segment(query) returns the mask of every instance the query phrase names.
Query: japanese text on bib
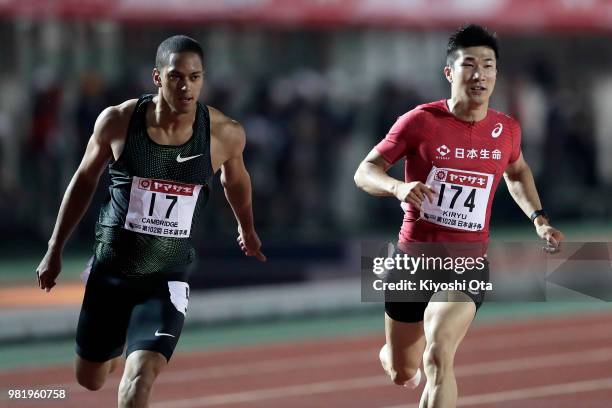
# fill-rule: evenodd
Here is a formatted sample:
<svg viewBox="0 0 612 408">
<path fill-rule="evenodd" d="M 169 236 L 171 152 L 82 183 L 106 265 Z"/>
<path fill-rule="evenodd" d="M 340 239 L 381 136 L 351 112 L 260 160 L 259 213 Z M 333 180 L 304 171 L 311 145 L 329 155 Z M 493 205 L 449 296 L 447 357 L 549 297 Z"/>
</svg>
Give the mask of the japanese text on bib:
<svg viewBox="0 0 612 408">
<path fill-rule="evenodd" d="M 432 223 L 456 229 L 470 231 L 481 231 L 485 226 L 486 212 L 494 178 L 492 174 L 483 173 L 445 168 L 438 168 L 434 166 L 428 175 L 426 183 L 438 192 L 432 204 L 426 198 L 422 204 L 421 217 Z"/>
<path fill-rule="evenodd" d="M 202 185 L 195 185 L 154 179 L 142 178 L 134 176 L 132 182 L 128 211 L 124 225 L 125 229 L 141 233 L 166 237 L 189 238 L 193 216 L 197 201 Z"/>
</svg>

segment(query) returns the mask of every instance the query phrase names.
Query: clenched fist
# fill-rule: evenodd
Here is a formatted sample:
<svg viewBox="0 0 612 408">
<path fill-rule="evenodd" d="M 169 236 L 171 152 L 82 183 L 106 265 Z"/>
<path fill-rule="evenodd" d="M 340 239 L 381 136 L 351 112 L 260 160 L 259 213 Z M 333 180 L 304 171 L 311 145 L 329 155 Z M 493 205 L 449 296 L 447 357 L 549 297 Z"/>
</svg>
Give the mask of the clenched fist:
<svg viewBox="0 0 612 408">
<path fill-rule="evenodd" d="M 434 203 L 436 192 L 430 186 L 426 185 L 419 181 L 406 183 L 402 181 L 397 185 L 394 192 L 397 199 L 403 202 L 409 203 L 416 207 L 420 211 L 423 200 L 428 199 L 430 203 Z"/>
</svg>

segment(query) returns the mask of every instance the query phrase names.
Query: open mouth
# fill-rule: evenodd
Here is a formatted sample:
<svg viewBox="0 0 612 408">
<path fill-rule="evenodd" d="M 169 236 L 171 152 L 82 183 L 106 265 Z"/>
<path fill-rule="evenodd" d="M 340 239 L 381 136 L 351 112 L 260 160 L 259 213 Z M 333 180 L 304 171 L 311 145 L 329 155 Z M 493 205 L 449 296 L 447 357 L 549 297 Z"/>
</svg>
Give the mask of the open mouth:
<svg viewBox="0 0 612 408">
<path fill-rule="evenodd" d="M 477 85 L 475 86 L 470 87 L 470 90 L 476 92 L 482 92 L 486 91 L 486 88 L 482 86 Z"/>
<path fill-rule="evenodd" d="M 178 100 L 181 102 L 186 104 L 191 103 L 191 101 L 194 99 L 191 97 L 182 97 Z"/>
</svg>

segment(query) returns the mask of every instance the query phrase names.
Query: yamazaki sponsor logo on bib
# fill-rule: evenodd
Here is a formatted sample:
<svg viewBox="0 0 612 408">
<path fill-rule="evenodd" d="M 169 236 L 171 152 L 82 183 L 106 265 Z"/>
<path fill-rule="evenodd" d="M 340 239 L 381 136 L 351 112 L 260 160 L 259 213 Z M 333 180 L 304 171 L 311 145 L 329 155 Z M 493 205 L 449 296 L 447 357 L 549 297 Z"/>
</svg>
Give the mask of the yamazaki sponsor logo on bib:
<svg viewBox="0 0 612 408">
<path fill-rule="evenodd" d="M 194 191 L 194 186 L 192 185 L 153 179 L 140 179 L 138 183 L 138 188 L 149 191 L 181 195 L 188 196 L 192 196 Z"/>
<path fill-rule="evenodd" d="M 124 225 L 125 229 L 145 234 L 178 238 L 188 238 L 191 234 L 191 225 L 198 198 L 202 185 L 180 183 L 172 181 L 143 178 L 134 176 L 132 182 L 132 187 L 130 193 L 130 199 Z"/>
<path fill-rule="evenodd" d="M 455 229 L 469 231 L 480 231 L 485 227 L 487 207 L 491 194 L 494 176 L 491 174 L 447 168 L 438 168 L 434 166 L 427 177 L 426 183 L 431 186 L 436 193 L 435 199 L 431 202 L 428 200 L 424 200 L 421 207 L 421 218 L 432 223 Z"/>
<path fill-rule="evenodd" d="M 461 185 L 471 187 L 482 188 L 486 188 L 488 179 L 484 177 L 476 175 L 473 173 L 469 173 L 453 170 L 436 170 L 434 177 L 436 181 L 441 182 L 448 182 L 457 185 Z"/>
</svg>

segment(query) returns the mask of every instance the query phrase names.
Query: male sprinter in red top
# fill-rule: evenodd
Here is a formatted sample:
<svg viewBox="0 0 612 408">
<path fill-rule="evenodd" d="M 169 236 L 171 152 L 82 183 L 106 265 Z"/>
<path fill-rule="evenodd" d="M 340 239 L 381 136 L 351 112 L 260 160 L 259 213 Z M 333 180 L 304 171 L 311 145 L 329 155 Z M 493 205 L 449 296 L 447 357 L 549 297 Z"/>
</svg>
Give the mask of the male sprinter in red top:
<svg viewBox="0 0 612 408">
<path fill-rule="evenodd" d="M 449 38 L 444 75 L 451 85 L 451 98 L 419 106 L 399 118 L 387 135 L 365 158 L 355 173 L 355 183 L 371 195 L 397 197 L 406 211 L 398 243 L 431 242 L 469 242 L 486 247 L 489 233 L 489 221 L 494 193 L 503 174 L 512 197 L 534 224 L 538 235 L 555 251 L 565 236 L 550 225 L 541 205 L 530 168 L 523 158 L 520 147 L 521 130 L 516 120 L 487 107 L 496 80 L 498 53 L 497 38 L 480 26 L 470 25 L 461 28 Z M 466 301 L 452 302 L 385 302 L 386 342 L 380 353 L 381 364 L 396 384 L 416 389 L 421 376 L 419 368 L 422 358 L 427 379 L 419 407 L 456 407 L 457 391 L 453 368 L 454 355 L 469 327 L 481 302 L 459 291 L 453 295 Z M 405 182 L 399 181 L 386 174 L 389 167 L 401 158 L 405 158 Z"/>
</svg>

